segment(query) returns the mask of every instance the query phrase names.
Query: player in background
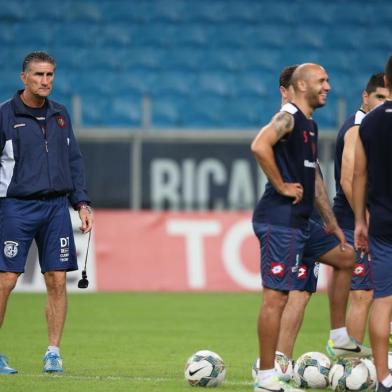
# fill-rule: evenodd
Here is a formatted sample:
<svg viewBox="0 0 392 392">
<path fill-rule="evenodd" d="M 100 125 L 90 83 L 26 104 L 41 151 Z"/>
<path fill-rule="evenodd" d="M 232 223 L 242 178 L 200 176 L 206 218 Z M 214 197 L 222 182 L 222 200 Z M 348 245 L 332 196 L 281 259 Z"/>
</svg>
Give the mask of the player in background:
<svg viewBox="0 0 392 392">
<path fill-rule="evenodd" d="M 260 366 L 254 391 L 272 391 L 293 390 L 290 385 L 277 379 L 274 362 L 283 311 L 288 298 L 288 293 L 295 288 L 298 272 L 296 268 L 303 255 L 304 248 L 309 236 L 309 219 L 315 203 L 322 216 L 328 231 L 339 239 L 340 246 L 336 247 L 338 251 L 331 264 L 334 268 L 329 291 L 332 333 L 339 336 L 341 345 L 362 351 L 359 346 L 352 341 L 345 330 L 345 316 L 351 276 L 354 260 L 354 253 L 351 247 L 347 245 L 343 233 L 337 223 L 329 203 L 324 184 L 317 166 L 317 127 L 311 117 L 314 110 L 325 105 L 330 87 L 327 74 L 322 66 L 315 64 L 302 64 L 296 68 L 292 77 L 293 95 L 291 103 L 286 104 L 258 134 L 252 143 L 252 153 L 269 179 L 264 194 L 256 206 L 253 216 L 253 228 L 260 242 L 261 254 L 261 272 L 263 284 L 263 299 L 258 320 L 258 327 Z"/>
<path fill-rule="evenodd" d="M 373 302 L 369 325 L 370 340 L 378 379 L 377 392 L 385 392 L 392 391 L 392 375 L 388 367 L 388 339 L 390 331 L 390 319 L 392 311 L 392 271 L 391 267 L 392 249 L 392 109 L 392 55 L 387 60 L 385 68 L 385 86 L 388 90 L 388 96 L 385 102 L 374 109 L 365 116 L 361 123 L 355 149 L 355 155 L 352 197 L 355 220 L 354 240 L 356 248 L 371 255 L 373 283 Z M 369 223 L 367 222 L 366 211 L 367 207 L 369 211 Z"/>
<path fill-rule="evenodd" d="M 360 108 L 351 116 L 345 121 L 338 133 L 336 141 L 335 162 L 335 178 L 336 194 L 333 209 L 338 221 L 339 225 L 343 230 L 347 240 L 352 245 L 354 245 L 354 215 L 352 209 L 352 183 L 354 167 L 355 144 L 358 137 L 358 131 L 361 123 L 366 114 L 377 106 L 383 103 L 388 95 L 388 91 L 385 87 L 384 82 L 384 73 L 380 72 L 372 75 L 369 79 L 366 88 L 362 94 L 362 103 Z M 353 337 L 359 342 L 363 342 L 370 307 L 373 295 L 369 259 L 368 255 L 362 255 L 357 251 L 356 264 L 354 268 L 351 286 L 350 299 L 350 303 L 346 322 L 349 335 Z"/>
<path fill-rule="evenodd" d="M 45 52 L 32 52 L 25 57 L 20 76 L 25 88 L 17 91 L 13 98 L 0 105 L 0 242 L 2 247 L 0 253 L 0 327 L 4 320 L 8 299 L 17 282 L 18 277 L 23 273 L 29 248 L 34 238 L 38 248 L 40 265 L 47 289 L 46 317 L 47 321 L 49 346 L 44 357 L 43 371 L 49 373 L 63 372 L 62 359 L 60 355 L 60 344 L 67 311 L 66 272 L 78 269 L 76 253 L 68 202 L 78 211 L 81 222 L 80 230 L 84 233 L 90 232 L 93 224 L 93 216 L 89 205 L 90 201 L 86 191 L 83 161 L 66 108 L 48 98 L 52 91 L 55 71 L 55 60 Z M 16 370 L 10 367 L 5 356 L 0 355 L 0 374 L 16 374 Z M 26 324 L 26 333 L 31 332 L 31 328 Z"/>
</svg>

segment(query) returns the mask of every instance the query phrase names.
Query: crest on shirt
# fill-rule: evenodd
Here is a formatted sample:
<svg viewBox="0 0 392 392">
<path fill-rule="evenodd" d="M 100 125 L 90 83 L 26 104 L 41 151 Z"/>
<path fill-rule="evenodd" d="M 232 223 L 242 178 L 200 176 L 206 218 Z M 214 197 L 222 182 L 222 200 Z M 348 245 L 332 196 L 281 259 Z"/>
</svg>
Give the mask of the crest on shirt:
<svg viewBox="0 0 392 392">
<path fill-rule="evenodd" d="M 56 116 L 57 125 L 61 128 L 64 128 L 66 124 L 65 117 L 61 115 L 57 115 L 59 116 Z"/>
<path fill-rule="evenodd" d="M 15 257 L 18 253 L 18 248 L 19 244 L 17 242 L 11 241 L 5 241 L 4 244 L 4 254 L 7 258 L 11 258 Z"/>
</svg>

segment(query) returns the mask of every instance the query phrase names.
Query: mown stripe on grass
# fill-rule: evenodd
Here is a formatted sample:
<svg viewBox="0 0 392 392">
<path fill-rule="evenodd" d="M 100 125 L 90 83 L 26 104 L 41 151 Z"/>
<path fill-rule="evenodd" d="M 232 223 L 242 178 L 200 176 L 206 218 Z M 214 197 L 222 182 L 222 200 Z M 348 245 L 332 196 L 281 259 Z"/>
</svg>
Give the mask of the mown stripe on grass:
<svg viewBox="0 0 392 392">
<path fill-rule="evenodd" d="M 90 381 L 88 380 L 105 381 L 123 381 L 125 380 L 137 382 L 170 382 L 178 380 L 178 378 L 160 377 L 145 377 L 123 376 L 96 376 L 76 375 L 54 374 L 20 374 L 20 373 L 11 377 L 18 378 L 42 378 L 53 377 L 65 379 L 72 379 L 83 380 Z M 234 380 L 226 380 L 223 384 L 232 385 L 251 385 L 253 382 Z"/>
</svg>

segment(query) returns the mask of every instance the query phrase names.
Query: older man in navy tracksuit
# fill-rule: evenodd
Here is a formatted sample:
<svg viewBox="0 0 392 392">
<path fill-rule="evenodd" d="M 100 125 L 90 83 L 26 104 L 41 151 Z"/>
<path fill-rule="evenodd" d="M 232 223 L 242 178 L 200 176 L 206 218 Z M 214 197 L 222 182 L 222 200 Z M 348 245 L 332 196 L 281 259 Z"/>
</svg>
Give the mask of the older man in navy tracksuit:
<svg viewBox="0 0 392 392">
<path fill-rule="evenodd" d="M 49 346 L 44 358 L 44 372 L 54 373 L 63 371 L 62 361 L 59 348 L 67 310 L 66 281 L 66 272 L 78 269 L 72 227 L 68 207 L 68 202 L 78 211 L 81 221 L 81 231 L 85 233 L 91 231 L 93 222 L 89 198 L 86 191 L 82 157 L 73 132 L 69 116 L 64 106 L 48 99 L 52 90 L 55 68 L 55 60 L 45 52 L 32 52 L 24 59 L 21 77 L 25 88 L 17 92 L 13 98 L 0 106 L 0 242 L 0 293 L 0 327 L 4 319 L 8 298 L 17 281 L 18 276 L 23 273 L 29 248 L 33 239 L 37 242 L 41 269 L 46 283 L 48 297 L 46 311 L 48 327 Z M 10 367 L 5 356 L 0 354 L 0 374 L 10 374 L 18 372 Z"/>
</svg>

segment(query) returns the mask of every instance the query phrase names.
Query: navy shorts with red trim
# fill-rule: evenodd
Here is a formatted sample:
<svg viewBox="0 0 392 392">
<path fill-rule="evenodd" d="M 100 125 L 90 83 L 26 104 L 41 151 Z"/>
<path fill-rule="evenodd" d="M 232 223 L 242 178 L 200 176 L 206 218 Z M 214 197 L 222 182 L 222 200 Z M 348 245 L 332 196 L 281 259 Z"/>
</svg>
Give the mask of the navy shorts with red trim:
<svg viewBox="0 0 392 392">
<path fill-rule="evenodd" d="M 373 283 L 371 269 L 371 263 L 368 254 L 361 255 L 361 252 L 356 252 L 356 256 L 355 265 L 353 271 L 351 285 L 351 290 L 373 290 Z M 347 242 L 354 247 L 354 230 L 343 229 Z"/>
<path fill-rule="evenodd" d="M 260 256 L 261 274 L 263 287 L 274 289 L 280 291 L 290 291 L 295 289 L 296 285 L 298 270 L 297 266 L 302 257 L 306 242 L 309 237 L 309 230 L 303 230 L 295 228 L 253 222 L 254 231 L 260 242 Z"/>
<path fill-rule="evenodd" d="M 319 271 L 319 265 L 317 262 L 320 257 L 339 245 L 339 241 L 336 236 L 327 233 L 323 225 L 315 219 L 309 219 L 309 238 L 307 241 L 304 251 L 303 257 L 298 266 L 298 271 L 295 289 L 305 291 L 312 293 L 316 291 Z"/>
<path fill-rule="evenodd" d="M 371 256 L 371 275 L 373 279 L 373 298 L 380 298 L 390 296 L 392 295 L 392 240 L 389 238 L 385 238 L 378 236 L 369 236 L 369 249 Z"/>
</svg>

